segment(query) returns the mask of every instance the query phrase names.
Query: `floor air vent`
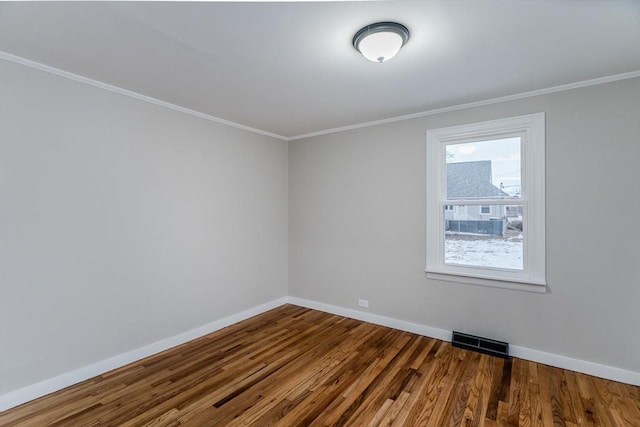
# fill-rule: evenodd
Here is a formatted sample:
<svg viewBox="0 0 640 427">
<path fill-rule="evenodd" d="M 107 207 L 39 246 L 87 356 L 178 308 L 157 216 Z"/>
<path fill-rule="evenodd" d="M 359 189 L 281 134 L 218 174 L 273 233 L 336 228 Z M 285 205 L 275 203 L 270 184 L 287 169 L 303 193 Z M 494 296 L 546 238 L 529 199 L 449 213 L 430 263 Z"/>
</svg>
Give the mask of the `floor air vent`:
<svg viewBox="0 0 640 427">
<path fill-rule="evenodd" d="M 458 347 L 483 353 L 493 356 L 505 358 L 509 358 L 509 343 L 498 341 L 486 338 L 470 335 L 454 331 L 452 339 L 452 344 L 454 347 Z"/>
</svg>

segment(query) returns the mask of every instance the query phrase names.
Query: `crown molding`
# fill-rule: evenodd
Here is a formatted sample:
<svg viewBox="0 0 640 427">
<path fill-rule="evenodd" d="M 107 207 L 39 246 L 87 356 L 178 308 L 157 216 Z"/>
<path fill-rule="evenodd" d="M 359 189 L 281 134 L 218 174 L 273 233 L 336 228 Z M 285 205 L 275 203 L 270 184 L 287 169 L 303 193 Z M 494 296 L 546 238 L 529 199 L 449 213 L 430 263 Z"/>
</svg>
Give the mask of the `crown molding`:
<svg viewBox="0 0 640 427">
<path fill-rule="evenodd" d="M 194 116 L 210 121 L 258 134 L 286 141 L 288 141 L 287 137 L 258 129 L 213 116 L 148 96 L 116 86 L 53 67 L 21 57 L 0 50 L 0 59 L 12 62 L 52 74 L 61 77 L 116 93 L 165 108 Z"/>
<path fill-rule="evenodd" d="M 640 77 L 640 71 L 635 71 L 613 75 L 572 83 L 500 97 L 479 101 L 446 107 L 400 116 L 357 124 L 340 127 L 304 134 L 286 138 L 288 141 L 292 141 L 346 131 L 413 119 L 449 112 L 463 110 L 488 105 L 527 98 L 537 96 L 559 92 L 633 78 Z"/>
<path fill-rule="evenodd" d="M 441 108 L 373 121 L 323 130 L 289 137 L 251 127 L 210 115 L 151 97 L 129 90 L 53 67 L 15 55 L 0 50 L 0 59 L 5 60 L 106 90 L 159 106 L 239 129 L 285 141 L 294 141 L 319 136 L 374 126 L 429 116 L 449 112 L 467 109 L 564 91 L 633 78 L 640 77 L 640 70 L 608 76 L 511 95 Z"/>
</svg>

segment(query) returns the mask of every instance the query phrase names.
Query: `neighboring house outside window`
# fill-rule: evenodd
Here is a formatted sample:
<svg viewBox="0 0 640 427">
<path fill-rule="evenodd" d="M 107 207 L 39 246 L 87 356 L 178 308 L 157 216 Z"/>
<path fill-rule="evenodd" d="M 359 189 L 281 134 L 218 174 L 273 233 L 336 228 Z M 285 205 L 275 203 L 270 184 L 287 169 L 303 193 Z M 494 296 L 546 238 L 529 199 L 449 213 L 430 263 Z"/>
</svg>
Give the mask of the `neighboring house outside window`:
<svg viewBox="0 0 640 427">
<path fill-rule="evenodd" d="M 482 161 L 476 161 L 453 163 L 447 163 L 447 196 L 454 199 L 465 198 L 473 195 L 487 198 L 496 197 L 508 197 L 508 194 L 504 192 L 492 184 L 492 169 L 490 160 L 484 160 Z M 477 205 L 471 206 L 465 205 L 461 206 L 445 205 L 445 218 L 447 220 L 488 220 L 491 216 L 498 217 L 502 217 L 501 209 Z"/>
<path fill-rule="evenodd" d="M 544 157 L 544 113 L 440 129 L 428 130 L 427 136 L 427 277 L 441 280 L 544 292 L 546 288 L 545 256 Z"/>
</svg>

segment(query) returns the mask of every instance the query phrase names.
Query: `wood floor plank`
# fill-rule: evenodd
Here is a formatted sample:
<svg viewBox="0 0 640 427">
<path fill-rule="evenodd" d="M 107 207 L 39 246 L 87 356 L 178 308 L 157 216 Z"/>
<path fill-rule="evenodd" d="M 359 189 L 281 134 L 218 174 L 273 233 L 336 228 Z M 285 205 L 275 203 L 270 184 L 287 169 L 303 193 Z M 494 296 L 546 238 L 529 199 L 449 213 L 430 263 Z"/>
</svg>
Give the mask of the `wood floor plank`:
<svg viewBox="0 0 640 427">
<path fill-rule="evenodd" d="M 478 391 L 477 399 L 475 401 L 471 399 L 468 404 L 464 425 L 472 427 L 483 426 L 486 418 L 486 413 L 488 405 L 491 387 L 491 381 L 495 367 L 496 358 L 483 355 L 481 361 L 482 361 L 479 370 L 478 375 L 480 379 L 480 387 Z"/>
<path fill-rule="evenodd" d="M 558 376 L 558 368 L 542 365 L 540 365 L 538 371 L 539 372 L 541 396 L 547 404 L 542 406 L 543 417 L 545 425 L 562 426 L 566 426 L 566 421 L 564 417 L 562 401 L 560 393 L 560 386 Z"/>
<path fill-rule="evenodd" d="M 448 344 L 444 345 L 450 349 L 448 363 L 446 363 L 446 370 L 440 371 L 443 375 L 435 378 L 436 387 L 431 389 L 429 401 L 428 399 L 429 404 L 425 408 L 417 422 L 417 425 L 430 425 L 433 419 L 438 419 L 442 420 L 443 425 L 447 423 L 448 416 L 449 414 L 445 411 L 450 400 L 456 398 L 451 393 L 456 385 L 455 381 L 463 371 L 464 361 L 469 352 L 453 347 Z"/>
<path fill-rule="evenodd" d="M 374 423 L 370 423 L 369 425 L 382 426 L 391 426 L 406 403 L 410 395 L 410 392 L 402 391 L 398 397 L 394 400 L 389 399 L 392 403 L 390 407 L 384 412 L 384 416 L 378 421 Z"/>
<path fill-rule="evenodd" d="M 395 390 L 397 389 L 400 379 L 397 374 L 404 368 L 408 361 L 411 349 L 415 347 L 418 343 L 417 337 L 407 333 L 403 333 L 398 335 L 396 343 L 394 346 L 397 351 L 392 363 L 386 365 L 377 376 L 362 393 L 357 402 L 357 406 L 353 406 L 348 411 L 343 414 L 342 420 L 338 420 L 338 424 L 353 425 L 354 420 L 358 420 L 357 424 L 364 425 L 368 424 L 374 416 L 380 406 L 388 399 L 394 400 Z"/>
<path fill-rule="evenodd" d="M 369 359 L 370 363 L 362 375 L 346 388 L 347 389 L 330 404 L 323 413 L 310 423 L 311 426 L 315 426 L 344 425 L 353 413 L 363 402 L 371 389 L 375 389 L 374 383 L 379 376 L 396 357 L 400 350 L 399 346 L 388 346 L 389 338 L 396 335 L 393 331 L 385 329 L 384 339 L 373 343 L 375 352 Z"/>
<path fill-rule="evenodd" d="M 604 425 L 618 425 L 614 415 L 610 410 L 615 409 L 613 399 L 607 387 L 608 380 L 601 380 L 595 381 L 596 379 L 592 377 L 587 378 L 591 384 L 593 392 L 593 396 L 595 396 L 596 404 L 602 409 L 599 411 L 601 423 Z"/>
<path fill-rule="evenodd" d="M 475 426 L 611 426 L 640 427 L 640 388 L 515 358 L 504 360 L 453 347 L 446 342 L 292 305 L 285 305 L 221 330 L 1 413 L 0 426 L 24 427 L 61 426 L 155 426 L 283 426 Z"/>
<path fill-rule="evenodd" d="M 531 425 L 534 427 L 544 426 L 542 407 L 542 398 L 540 393 L 539 376 L 538 370 L 539 364 L 530 361 L 528 362 L 529 374 L 529 386 L 531 418 Z"/>
<path fill-rule="evenodd" d="M 536 427 L 540 427 L 544 426 L 544 420 L 542 408 L 543 403 L 542 397 L 540 393 L 540 388 L 539 384 L 530 383 L 530 393 L 531 415 L 531 426 Z"/>
<path fill-rule="evenodd" d="M 430 366 L 434 366 L 431 362 L 433 356 L 439 348 L 440 342 L 433 339 L 427 339 L 420 353 L 414 360 L 410 367 L 416 371 L 416 383 L 412 385 L 411 392 L 406 403 L 398 414 L 392 425 L 396 427 L 400 426 L 407 425 L 412 409 L 417 407 L 417 402 L 423 394 L 424 389 L 428 383 L 425 379 Z"/>
<path fill-rule="evenodd" d="M 518 398 L 519 402 L 518 425 L 522 427 L 527 427 L 531 426 L 531 402 L 530 393 L 529 370 L 529 365 L 528 361 L 521 360 L 517 359 L 520 374 L 516 381 L 518 385 L 519 394 L 517 397 L 512 395 L 509 400 Z"/>
<path fill-rule="evenodd" d="M 521 398 L 521 394 L 523 386 L 520 380 L 523 362 L 522 360 L 516 359 L 512 363 L 511 378 L 509 382 L 508 412 L 507 421 L 509 425 L 519 425 Z"/>
<path fill-rule="evenodd" d="M 357 370 L 358 356 L 357 348 L 370 339 L 374 339 L 375 329 L 367 327 L 368 331 L 362 330 L 356 330 L 357 334 L 348 340 L 341 340 L 333 345 L 314 367 L 303 370 L 304 366 L 292 367 L 291 372 L 283 372 L 284 378 L 277 378 L 273 386 L 282 389 L 282 395 L 276 390 L 261 389 L 261 394 L 272 396 L 277 400 L 285 400 L 289 402 L 298 402 L 295 406 L 290 405 L 280 411 L 280 417 L 286 425 L 287 419 L 294 420 L 302 417 L 304 422 L 308 423 L 317 417 L 338 393 L 346 387 L 347 381 L 353 378 L 353 369 Z M 265 417 L 271 420 L 280 422 L 279 418 L 269 413 L 270 401 L 263 401 L 244 413 L 243 419 L 261 425 L 266 423 Z M 221 425 L 234 425 L 234 423 L 221 420 Z M 312 406 L 304 403 L 310 400 L 314 401 Z M 304 414 L 298 412 L 304 408 Z"/>
<path fill-rule="evenodd" d="M 447 400 L 447 404 L 444 411 L 447 414 L 451 414 L 447 424 L 453 426 L 457 426 L 461 424 L 463 419 L 465 410 L 467 407 L 470 396 L 474 378 L 478 370 L 479 361 L 481 357 L 479 353 L 471 353 L 466 355 L 463 361 L 463 365 L 459 371 L 459 375 L 455 377 L 454 383 L 454 387 L 450 396 Z"/>
<path fill-rule="evenodd" d="M 499 394 L 504 381 L 504 374 L 505 368 L 504 359 L 497 360 L 497 366 L 493 373 L 493 377 L 491 380 L 491 387 L 490 391 L 488 404 L 486 412 L 486 419 L 488 420 L 495 421 L 497 418 L 498 407 L 498 403 L 500 399 Z"/>
<path fill-rule="evenodd" d="M 631 395 L 631 386 L 611 381 L 609 383 L 611 387 L 615 387 L 618 391 L 618 397 L 615 402 L 614 406 L 619 412 L 620 416 L 627 425 L 633 425 L 633 423 L 640 424 L 640 395 L 636 398 L 632 397 L 631 401 L 626 397 Z M 633 400 L 637 400 L 635 406 Z M 629 395 L 627 392 L 629 389 Z"/>
<path fill-rule="evenodd" d="M 435 348 L 435 352 L 424 375 L 424 380 L 421 388 L 417 389 L 419 394 L 407 417 L 407 425 L 426 425 L 430 417 L 436 402 L 441 393 L 440 380 L 445 375 L 448 370 L 450 362 L 453 356 L 453 349 L 449 343 L 441 343 Z"/>
</svg>

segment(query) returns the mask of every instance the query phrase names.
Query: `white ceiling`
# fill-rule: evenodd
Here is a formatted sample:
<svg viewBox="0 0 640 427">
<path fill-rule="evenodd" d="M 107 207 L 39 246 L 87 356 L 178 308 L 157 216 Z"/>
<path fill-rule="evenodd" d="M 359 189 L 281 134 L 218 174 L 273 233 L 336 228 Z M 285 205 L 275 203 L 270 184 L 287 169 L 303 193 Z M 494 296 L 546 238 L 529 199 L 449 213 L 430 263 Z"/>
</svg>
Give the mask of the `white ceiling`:
<svg viewBox="0 0 640 427">
<path fill-rule="evenodd" d="M 575 0 L 505 0 L 433 1 L 360 2 L 196 3 L 169 2 L 0 2 L 0 50 L 5 52 L 239 124 L 289 137 L 608 76 L 640 70 L 640 0 L 579 1 Z M 411 39 L 395 59 L 380 65 L 366 60 L 350 45 L 354 33 L 366 24 L 386 20 L 399 21 L 411 30 Z"/>
</svg>

